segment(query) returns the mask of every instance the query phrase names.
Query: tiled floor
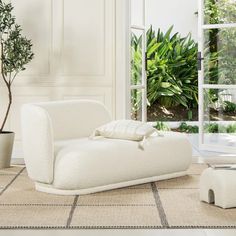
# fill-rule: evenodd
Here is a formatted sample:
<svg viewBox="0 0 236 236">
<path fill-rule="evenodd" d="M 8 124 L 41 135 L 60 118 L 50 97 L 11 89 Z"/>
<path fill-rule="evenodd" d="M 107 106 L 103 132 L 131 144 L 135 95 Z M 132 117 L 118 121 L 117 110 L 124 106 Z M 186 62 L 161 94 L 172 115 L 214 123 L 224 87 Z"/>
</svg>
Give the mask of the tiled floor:
<svg viewBox="0 0 236 236">
<path fill-rule="evenodd" d="M 220 152 L 204 151 L 199 149 L 199 141 L 198 134 L 188 134 L 188 138 L 190 142 L 192 145 L 193 157 L 194 161 L 199 162 L 205 162 L 203 161 L 218 163 L 216 162 L 223 163 L 236 163 L 236 154 L 232 154 Z"/>
<path fill-rule="evenodd" d="M 63 235 L 72 236 L 78 236 L 76 235 L 85 236 L 111 236 L 109 235 L 116 236 L 190 236 L 188 235 L 195 236 L 235 236 L 236 234 L 236 230 L 204 230 L 198 229 L 200 230 L 48 230 L 50 231 L 43 230 L 39 230 L 35 231 L 29 230 L 26 231 L 22 230 L 0 231 L 0 235 L 9 236 L 31 236 L 32 234 L 35 236 L 42 236 L 40 235 L 47 236 L 65 236 Z"/>
<path fill-rule="evenodd" d="M 50 236 L 55 235 L 60 236 L 64 236 L 65 234 L 69 236 L 75 236 L 79 235 L 84 236 L 111 236 L 109 235 L 118 236 L 162 236 L 187 236 L 191 234 L 191 236 L 236 236 L 236 230 L 230 230 L 226 229 L 220 230 L 211 230 L 201 229 L 197 230 L 195 229 L 193 230 L 52 230 L 48 231 L 44 230 L 39 230 L 35 231 L 29 230 L 4 230 L 0 231 L 0 235 L 9 236 L 22 235 L 26 236 L 34 234 L 34 236 L 42 236 L 40 235 Z M 194 135 L 188 135 L 188 136 L 193 148 L 193 157 L 196 162 L 211 161 L 215 163 L 218 162 L 225 162 L 236 163 L 236 154 L 232 155 L 224 153 L 204 151 L 198 149 L 198 135 Z"/>
</svg>

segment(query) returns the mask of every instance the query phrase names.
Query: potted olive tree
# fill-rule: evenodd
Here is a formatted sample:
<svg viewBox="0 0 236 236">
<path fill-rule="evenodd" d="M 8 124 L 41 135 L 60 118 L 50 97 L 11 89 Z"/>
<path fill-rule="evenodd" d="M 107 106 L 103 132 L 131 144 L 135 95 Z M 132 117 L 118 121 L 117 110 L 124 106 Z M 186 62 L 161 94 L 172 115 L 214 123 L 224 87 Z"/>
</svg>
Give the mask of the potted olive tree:
<svg viewBox="0 0 236 236">
<path fill-rule="evenodd" d="M 8 102 L 5 114 L 0 114 L 0 168 L 10 167 L 10 163 L 14 139 L 14 132 L 4 130 L 6 123 L 10 110 L 12 103 L 12 86 L 15 79 L 19 72 L 25 70 L 25 65 L 33 59 L 32 46 L 31 40 L 28 40 L 26 37 L 22 36 L 22 30 L 20 26 L 16 23 L 14 15 L 12 13 L 13 8 L 11 3 L 5 3 L 1 0 L 0 1 L 0 47 L 1 53 L 0 51 L 1 66 L 0 64 L 2 82 L 6 87 L 8 94 Z"/>
</svg>

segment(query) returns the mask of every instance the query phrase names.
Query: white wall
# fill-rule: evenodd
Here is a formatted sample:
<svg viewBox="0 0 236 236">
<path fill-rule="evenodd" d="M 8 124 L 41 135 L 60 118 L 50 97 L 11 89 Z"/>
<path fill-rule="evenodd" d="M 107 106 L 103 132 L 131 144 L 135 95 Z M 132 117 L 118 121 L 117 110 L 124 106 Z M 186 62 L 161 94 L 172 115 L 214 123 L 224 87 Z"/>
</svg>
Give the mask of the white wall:
<svg viewBox="0 0 236 236">
<path fill-rule="evenodd" d="M 180 32 L 181 36 L 186 36 L 190 31 L 193 37 L 197 42 L 197 17 L 194 13 L 198 11 L 198 0 L 146 0 L 146 26 L 148 27 L 152 24 L 154 29 L 160 28 L 164 31 L 167 31 L 170 26 L 174 25 L 173 32 Z"/>
<path fill-rule="evenodd" d="M 115 67 L 115 0 L 12 0 L 15 11 L 17 22 L 22 25 L 25 34 L 32 39 L 35 58 L 24 73 L 20 74 L 15 81 L 14 89 L 14 101 L 6 129 L 15 131 L 16 137 L 13 158 L 22 158 L 20 122 L 20 109 L 23 103 L 80 98 L 99 100 L 105 104 L 115 117 Z M 0 119 L 2 121 L 7 102 L 6 88 L 0 82 Z"/>
</svg>

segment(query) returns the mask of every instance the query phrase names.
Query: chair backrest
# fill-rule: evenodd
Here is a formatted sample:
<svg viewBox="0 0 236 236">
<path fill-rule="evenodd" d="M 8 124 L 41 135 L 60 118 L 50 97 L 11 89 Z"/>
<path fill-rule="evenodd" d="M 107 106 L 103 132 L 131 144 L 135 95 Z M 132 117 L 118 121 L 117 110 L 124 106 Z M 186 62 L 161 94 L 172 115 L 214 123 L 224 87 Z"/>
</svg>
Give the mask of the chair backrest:
<svg viewBox="0 0 236 236">
<path fill-rule="evenodd" d="M 111 117 L 108 111 L 103 104 L 98 102 L 85 100 L 75 100 L 71 101 L 61 101 L 32 104 L 27 104 L 22 107 L 21 119 L 22 125 L 22 134 L 24 157 L 29 176 L 35 181 L 49 184 L 53 182 L 54 160 L 54 141 L 59 140 L 77 139 L 90 136 L 93 132 L 95 128 L 110 121 Z"/>
<path fill-rule="evenodd" d="M 108 122 L 111 121 L 111 117 L 107 109 L 102 103 L 94 101 L 86 100 L 72 100 L 68 101 L 60 101 L 43 103 L 35 104 L 48 112 L 48 114 L 51 121 L 52 128 L 53 132 L 54 140 L 60 140 L 81 138 L 90 136 L 95 128 Z"/>
</svg>

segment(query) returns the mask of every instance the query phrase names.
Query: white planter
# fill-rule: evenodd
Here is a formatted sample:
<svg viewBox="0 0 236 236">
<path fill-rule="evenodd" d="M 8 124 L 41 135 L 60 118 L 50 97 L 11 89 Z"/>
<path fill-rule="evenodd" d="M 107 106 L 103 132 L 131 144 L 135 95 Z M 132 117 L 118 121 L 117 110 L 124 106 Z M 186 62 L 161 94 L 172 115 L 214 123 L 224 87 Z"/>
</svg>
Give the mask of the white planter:
<svg viewBox="0 0 236 236">
<path fill-rule="evenodd" d="M 14 140 L 14 135 L 16 135 L 12 132 L 2 132 L 4 133 L 0 133 L 0 169 L 6 168 L 10 167 L 11 158 L 13 146 Z"/>
</svg>

